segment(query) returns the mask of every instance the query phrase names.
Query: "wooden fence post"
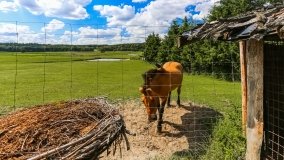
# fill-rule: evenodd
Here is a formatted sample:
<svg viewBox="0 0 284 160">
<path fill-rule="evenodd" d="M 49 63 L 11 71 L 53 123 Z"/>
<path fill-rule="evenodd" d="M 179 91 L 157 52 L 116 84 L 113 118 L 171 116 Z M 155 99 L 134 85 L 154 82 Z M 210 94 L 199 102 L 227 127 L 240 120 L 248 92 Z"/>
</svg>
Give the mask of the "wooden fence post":
<svg viewBox="0 0 284 160">
<path fill-rule="evenodd" d="M 244 136 L 246 135 L 247 113 L 247 70 L 246 53 L 246 42 L 245 40 L 241 40 L 239 43 L 240 53 L 240 58 L 241 76 L 241 81 L 242 99 L 242 127 Z"/>
<path fill-rule="evenodd" d="M 247 139 L 247 143 L 246 160 L 260 160 L 262 142 L 263 140 L 263 59 L 264 55 L 263 50 L 263 40 L 258 41 L 254 39 L 249 39 L 246 44 L 247 70 L 247 115 L 248 113 L 247 120 L 247 130 L 246 134 Z"/>
</svg>

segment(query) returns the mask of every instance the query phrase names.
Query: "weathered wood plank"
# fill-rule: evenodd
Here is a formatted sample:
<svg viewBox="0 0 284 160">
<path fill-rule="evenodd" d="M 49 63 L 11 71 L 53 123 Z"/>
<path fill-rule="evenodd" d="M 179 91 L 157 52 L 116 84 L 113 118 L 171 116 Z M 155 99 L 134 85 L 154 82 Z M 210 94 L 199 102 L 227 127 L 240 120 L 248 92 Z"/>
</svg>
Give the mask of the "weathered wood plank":
<svg viewBox="0 0 284 160">
<path fill-rule="evenodd" d="M 262 38 L 272 34 L 278 36 L 276 35 L 280 32 L 276 32 L 277 28 L 283 27 L 284 23 L 284 5 L 275 5 L 274 7 L 260 8 L 234 17 L 223 19 L 209 23 L 205 23 L 190 30 L 195 34 L 187 35 L 187 41 L 191 41 L 197 39 L 207 39 L 230 40 L 230 41 L 235 40 L 243 40 L 249 38 L 247 37 L 259 36 Z M 239 34 L 245 32 L 245 35 L 241 35 Z M 284 39 L 281 35 L 280 36 L 281 39 Z M 249 27 L 254 26 L 256 27 Z"/>
<path fill-rule="evenodd" d="M 241 79 L 242 97 L 242 124 L 243 134 L 246 135 L 247 111 L 247 70 L 246 53 L 246 41 L 243 40 L 239 42 L 240 53 L 241 75 Z"/>
<path fill-rule="evenodd" d="M 263 138 L 263 55 L 263 41 L 258 41 L 254 39 L 248 40 L 246 45 L 247 61 L 247 118 L 247 143 L 246 160 L 260 160 L 261 149 Z"/>
</svg>

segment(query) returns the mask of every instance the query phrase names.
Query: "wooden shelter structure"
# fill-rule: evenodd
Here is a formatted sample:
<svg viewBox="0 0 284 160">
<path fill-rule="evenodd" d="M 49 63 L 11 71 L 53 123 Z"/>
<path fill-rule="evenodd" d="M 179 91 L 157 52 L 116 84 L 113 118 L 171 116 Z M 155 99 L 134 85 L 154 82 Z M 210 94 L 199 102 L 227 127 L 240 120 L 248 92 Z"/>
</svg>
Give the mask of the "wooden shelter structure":
<svg viewBox="0 0 284 160">
<path fill-rule="evenodd" d="M 209 39 L 231 41 L 239 41 L 241 72 L 242 96 L 242 116 L 244 133 L 247 139 L 246 160 L 273 159 L 284 159 L 284 5 L 269 5 L 264 8 L 257 9 L 238 16 L 207 23 L 198 26 L 180 36 L 177 44 L 181 46 L 196 40 L 205 39 Z"/>
</svg>

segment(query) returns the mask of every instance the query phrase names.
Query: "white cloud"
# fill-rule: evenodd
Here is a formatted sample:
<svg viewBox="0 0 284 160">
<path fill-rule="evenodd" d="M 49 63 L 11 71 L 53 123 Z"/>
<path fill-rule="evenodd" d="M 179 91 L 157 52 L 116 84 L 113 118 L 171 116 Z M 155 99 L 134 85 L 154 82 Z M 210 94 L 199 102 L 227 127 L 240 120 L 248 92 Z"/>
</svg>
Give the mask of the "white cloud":
<svg viewBox="0 0 284 160">
<path fill-rule="evenodd" d="M 64 34 L 59 37 L 58 40 L 54 41 L 54 37 L 53 39 L 48 40 L 48 43 L 55 44 L 71 44 L 71 43 L 75 45 L 92 44 L 118 44 L 122 42 L 121 36 L 120 35 L 122 30 L 120 29 L 122 28 L 111 28 L 101 29 L 93 28 L 89 26 L 82 26 L 84 27 L 80 27 L 77 31 L 73 32 L 69 31 L 65 31 Z M 72 43 L 71 40 L 71 35 L 72 37 Z"/>
<path fill-rule="evenodd" d="M 92 8 L 97 11 L 100 12 L 101 16 L 105 16 L 107 19 L 108 24 L 109 26 L 120 25 L 124 25 L 124 24 L 135 16 L 135 8 L 131 6 L 127 5 L 122 6 L 118 6 L 102 5 L 96 5 Z"/>
<path fill-rule="evenodd" d="M 75 3 L 80 5 L 85 6 L 92 2 L 92 0 L 74 0 Z"/>
<path fill-rule="evenodd" d="M 57 40 L 58 41 L 54 41 L 54 39 L 52 39 L 47 43 L 54 44 L 71 44 L 71 31 L 65 31 L 63 35 L 60 36 Z M 78 33 L 76 32 L 72 32 L 72 34 L 78 35 Z"/>
<path fill-rule="evenodd" d="M 132 0 L 133 3 L 138 3 L 147 2 L 147 0 Z"/>
<path fill-rule="evenodd" d="M 0 23 L 0 33 L 1 35 L 6 34 L 7 35 L 11 34 L 15 34 L 16 32 L 16 24 L 6 23 Z"/>
<path fill-rule="evenodd" d="M 90 28 L 92 27 L 89 26 L 85 27 L 80 27 L 78 30 L 82 36 L 87 38 L 91 37 L 89 38 L 93 38 L 100 37 L 98 38 L 105 37 L 111 37 L 120 36 L 121 29 L 117 28 L 98 29 Z"/>
<path fill-rule="evenodd" d="M 115 44 L 120 43 L 121 37 L 121 28 L 113 27 L 115 28 L 109 27 L 111 28 L 101 29 L 96 29 L 89 26 L 85 26 L 87 27 L 80 27 L 78 30 L 77 34 L 74 35 L 75 40 L 74 43 L 77 44 Z"/>
<path fill-rule="evenodd" d="M 171 21 L 177 18 L 183 18 L 186 16 L 191 16 L 191 14 L 186 11 L 186 7 L 190 5 L 198 5 L 199 3 L 200 7 L 204 2 L 207 6 L 208 5 L 205 9 L 209 9 L 212 5 L 214 3 L 208 3 L 208 1 L 214 1 L 212 0 L 178 0 L 180 1 L 172 0 L 157 0 L 149 3 L 148 5 L 135 15 L 135 17 L 128 22 L 127 23 L 131 25 L 146 25 L 148 26 L 159 25 L 157 26 L 170 25 Z"/>
<path fill-rule="evenodd" d="M 210 9 L 218 0 L 156 0 L 150 2 L 147 6 L 141 9 L 136 14 L 134 6 L 124 5 L 117 6 L 103 5 L 96 5 L 93 9 L 99 12 L 101 16 L 106 17 L 107 21 L 107 26 L 96 26 L 100 28 L 92 28 L 95 26 L 83 26 L 72 32 L 68 31 L 62 32 L 66 27 L 63 22 L 53 18 L 46 26 L 39 31 L 32 30 L 30 26 L 21 24 L 16 25 L 12 23 L 0 23 L 0 42 L 12 42 L 27 43 L 38 43 L 59 44 L 114 44 L 123 43 L 144 42 L 146 37 L 153 32 L 160 34 L 160 36 L 164 36 L 172 20 L 186 16 L 191 16 L 195 19 L 201 19 L 208 15 Z M 63 0 L 52 0 L 48 1 L 44 0 L 15 0 L 17 5 L 27 9 L 34 14 L 59 17 L 73 17 L 70 19 L 76 19 L 76 17 L 71 15 L 76 9 L 72 10 L 72 6 L 76 5 L 81 6 L 81 10 L 85 10 L 84 7 L 90 3 L 90 0 L 74 0 L 66 1 L 63 6 Z M 190 5 L 196 6 L 194 11 L 199 13 L 194 15 L 193 15 L 185 10 Z M 78 14 L 77 17 L 84 17 L 85 14 Z M 18 31 L 18 39 L 16 32 L 16 27 Z M 44 36 L 45 29 L 48 33 Z"/>
<path fill-rule="evenodd" d="M 84 7 L 89 4 L 93 0 L 81 0 L 83 1 L 77 0 L 67 0 L 69 1 L 63 0 L 15 0 L 15 1 L 19 7 L 20 6 L 26 9 L 30 12 L 35 15 L 40 15 L 42 14 L 48 17 L 55 17 L 69 19 L 75 19 L 73 20 L 80 19 L 84 19 L 90 16 L 88 14 Z"/>
<path fill-rule="evenodd" d="M 177 18 L 191 17 L 191 15 L 193 19 L 200 20 L 204 18 L 208 15 L 210 9 L 218 0 L 178 0 L 180 1 L 172 0 L 156 0 L 150 2 L 147 6 L 141 9 L 136 13 L 134 7 L 126 5 L 120 6 L 111 6 L 107 5 L 103 6 L 102 5 L 94 6 L 94 10 L 99 11 L 102 16 L 106 17 L 109 26 L 124 26 L 126 31 L 129 35 L 131 37 L 135 38 L 148 35 L 153 32 L 163 35 L 167 32 L 167 29 L 170 25 L 173 20 Z M 194 11 L 199 13 L 193 15 L 185 10 L 190 5 L 196 6 Z M 144 1 L 142 0 L 133 0 L 133 2 Z"/>
<path fill-rule="evenodd" d="M 16 25 L 15 23 L 0 23 L 0 34 L 5 35 L 16 35 L 16 33 L 30 33 L 32 32 L 29 26 L 25 25 L 18 25 L 20 24 Z"/>
<path fill-rule="evenodd" d="M 12 11 L 16 12 L 14 11 L 18 11 L 16 10 L 18 9 L 16 3 L 8 1 L 0 1 L 0 11 L 5 12 Z"/>
<path fill-rule="evenodd" d="M 11 23 L 0 23 L 0 41 L 1 43 L 6 42 L 10 42 L 17 43 L 15 42 L 22 43 L 43 43 L 44 41 L 43 37 L 45 36 L 41 33 L 37 33 L 33 31 L 32 31 L 30 27 L 26 25 L 18 25 Z"/>
<path fill-rule="evenodd" d="M 32 29 L 31 26 L 13 23 L 0 23 L 0 43 L 23 43 L 56 44 L 72 44 L 76 45 L 89 44 L 111 44 L 128 43 L 132 41 L 128 39 L 123 41 L 123 37 L 121 37 L 122 29 L 123 28 L 119 27 L 99 28 L 100 29 L 89 27 L 91 26 L 84 26 L 77 29 L 79 30 L 72 31 L 66 30 L 62 33 L 61 33 L 47 32 L 46 34 L 42 31 L 37 31 Z M 54 31 L 58 29 L 63 27 L 63 25 L 59 26 L 54 26 L 52 22 L 56 22 L 59 24 L 56 20 L 52 20 L 46 27 Z"/>
<path fill-rule="evenodd" d="M 53 32 L 64 28 L 65 25 L 64 22 L 54 19 L 50 21 L 46 26 L 41 29 L 43 33 L 44 32 Z"/>
<path fill-rule="evenodd" d="M 202 3 L 198 3 L 196 6 L 195 11 L 199 12 L 201 13 L 193 15 L 193 19 L 198 20 L 202 20 L 209 14 L 210 10 L 214 4 L 215 3 L 219 2 L 219 0 L 209 0 L 207 1 L 206 1 Z"/>
</svg>

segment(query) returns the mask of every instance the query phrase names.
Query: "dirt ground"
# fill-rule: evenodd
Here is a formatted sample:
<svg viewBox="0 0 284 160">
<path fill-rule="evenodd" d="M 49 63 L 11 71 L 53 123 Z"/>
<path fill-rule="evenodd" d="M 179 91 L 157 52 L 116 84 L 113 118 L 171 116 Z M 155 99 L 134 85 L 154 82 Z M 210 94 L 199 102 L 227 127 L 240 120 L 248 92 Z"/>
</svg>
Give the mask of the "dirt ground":
<svg viewBox="0 0 284 160">
<path fill-rule="evenodd" d="M 115 155 L 103 153 L 102 159 L 108 159 L 112 160 L 116 159 L 131 160 L 168 159 L 174 155 L 180 155 L 189 152 L 187 151 L 197 150 L 196 154 L 201 150 L 200 146 L 206 145 L 208 139 L 211 133 L 212 125 L 220 115 L 210 108 L 193 104 L 189 102 L 188 103 L 184 103 L 182 107 L 174 106 L 175 102 L 172 102 L 173 106 L 165 108 L 163 120 L 162 131 L 161 135 L 156 133 L 156 122 L 149 124 L 147 122 L 147 114 L 142 103 L 133 101 L 131 102 L 127 102 L 121 105 L 120 113 L 122 114 L 126 123 L 126 126 L 131 132 L 136 133 L 136 136 L 129 135 L 128 137 L 131 146 L 130 150 L 126 150 L 123 143 L 122 144 L 121 155 L 118 151 Z"/>
<path fill-rule="evenodd" d="M 137 100 L 135 100 L 112 105 L 117 107 L 125 122 L 128 130 L 136 134 L 136 136 L 128 135 L 128 139 L 130 144 L 130 150 L 126 149 L 125 140 L 121 144 L 121 149 L 117 148 L 115 156 L 110 152 L 108 156 L 106 152 L 101 155 L 101 159 L 106 160 L 131 160 L 168 159 L 174 155 L 181 155 L 195 150 L 194 154 L 199 154 L 203 147 L 207 143 L 212 131 L 213 124 L 219 116 L 221 115 L 208 107 L 200 106 L 189 102 L 185 103 L 180 107 L 175 106 L 175 102 L 172 102 L 173 106 L 166 107 L 164 113 L 162 129 L 161 135 L 156 133 L 157 122 L 148 124 L 147 120 L 147 116 L 144 105 Z M 93 105 L 77 103 L 78 104 L 64 103 L 57 103 L 54 108 L 49 105 L 39 106 L 24 110 L 8 116 L 8 118 L 0 117 L 0 159 L 5 159 L 15 157 L 21 157 L 21 153 L 13 152 L 11 151 L 31 152 L 30 155 L 35 151 L 41 151 L 41 146 L 48 148 L 53 148 L 58 145 L 58 141 L 63 145 L 72 139 L 70 137 L 75 138 L 85 134 L 85 126 L 92 126 L 92 122 L 90 118 L 89 114 L 99 116 L 100 109 Z M 47 137 L 49 142 L 45 143 Z M 112 152 L 112 147 L 108 150 Z M 12 155 L 8 154 L 10 152 L 14 153 Z M 40 132 L 37 128 L 41 128 Z"/>
</svg>

